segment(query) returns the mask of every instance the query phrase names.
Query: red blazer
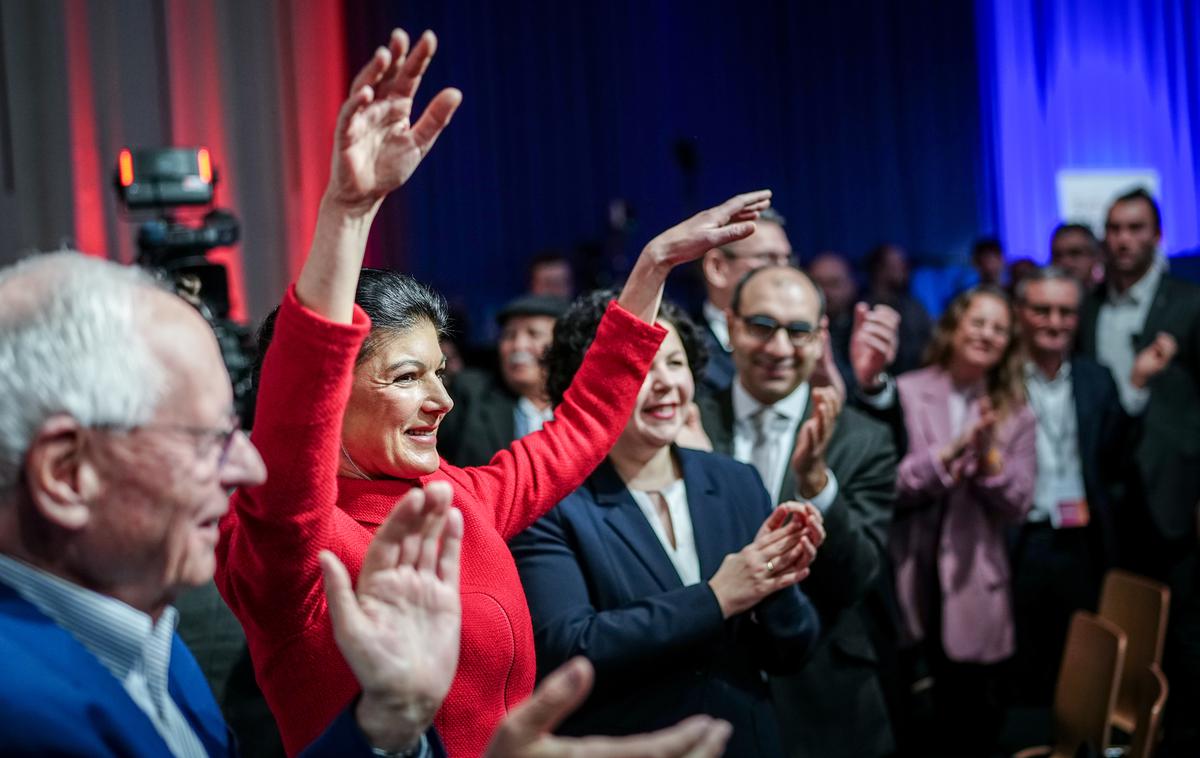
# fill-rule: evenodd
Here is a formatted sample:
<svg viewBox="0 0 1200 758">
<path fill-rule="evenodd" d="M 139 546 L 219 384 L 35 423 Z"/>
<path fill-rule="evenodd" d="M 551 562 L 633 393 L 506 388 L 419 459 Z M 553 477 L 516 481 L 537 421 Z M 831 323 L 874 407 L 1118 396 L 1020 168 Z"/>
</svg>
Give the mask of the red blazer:
<svg viewBox="0 0 1200 758">
<path fill-rule="evenodd" d="M 898 467 L 898 496 L 889 547 L 893 560 L 901 620 L 901 644 L 914 644 L 933 634 L 951 661 L 992 664 L 1013 655 L 1014 639 L 1006 533 L 1007 525 L 1020 524 L 1031 506 L 1036 478 L 1036 419 L 1027 405 L 1014 410 L 998 427 L 994 444 L 1003 457 L 1002 471 L 994 477 L 970 471 L 955 482 L 938 459 L 938 453 L 955 438 L 950 426 L 948 400 L 952 382 L 940 368 L 927 368 L 901 375 L 897 383 L 908 432 L 908 451 Z M 941 629 L 926 629 L 935 614 L 933 604 L 940 601 Z M 977 400 L 968 407 L 966 425 L 977 419 Z"/>
<path fill-rule="evenodd" d="M 302 307 L 290 289 L 279 312 L 272 343 L 264 362 L 252 439 L 266 462 L 270 478 L 263 486 L 237 491 L 221 527 L 216 580 L 222 594 L 245 628 L 257 679 L 278 722 L 286 749 L 293 755 L 310 742 L 359 690 L 333 639 L 317 556 L 321 549 L 331 549 L 356 577 L 369 540 L 397 500 L 414 485 L 449 480 L 464 521 L 461 586 L 463 619 L 460 660 L 456 677 L 435 723 L 451 756 L 479 756 L 505 713 L 531 693 L 535 677 L 535 656 L 528 607 L 506 540 L 526 528 L 577 487 L 603 459 L 625 426 L 645 375 L 666 330 L 645 323 L 614 304 L 608 308 L 576 379 L 556 412 L 556 420 L 497 454 L 487 466 L 459 469 L 443 461 L 438 471 L 419 480 L 357 480 L 337 477 L 343 414 L 349 397 L 355 358 L 371 324 L 357 307 L 352 325 L 331 323 Z"/>
</svg>

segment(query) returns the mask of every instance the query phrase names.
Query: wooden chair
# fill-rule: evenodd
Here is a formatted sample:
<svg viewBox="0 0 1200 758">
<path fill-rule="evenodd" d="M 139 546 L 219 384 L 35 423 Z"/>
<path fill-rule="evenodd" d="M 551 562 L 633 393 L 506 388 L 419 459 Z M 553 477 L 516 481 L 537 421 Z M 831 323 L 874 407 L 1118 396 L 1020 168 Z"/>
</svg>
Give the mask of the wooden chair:
<svg viewBox="0 0 1200 758">
<path fill-rule="evenodd" d="M 1146 578 L 1120 570 L 1110 570 L 1105 577 L 1100 600 L 1099 616 L 1115 624 L 1126 633 L 1127 646 L 1123 673 L 1112 724 L 1126 733 L 1133 734 L 1138 725 L 1139 701 L 1138 695 L 1144 671 L 1153 664 L 1161 670 L 1162 659 L 1168 615 L 1170 592 L 1166 586 Z"/>
<path fill-rule="evenodd" d="M 1160 721 L 1168 694 L 1168 682 L 1158 665 L 1152 664 L 1140 672 L 1138 687 L 1139 707 L 1137 723 L 1126 758 L 1151 758 L 1157 745 Z"/>
<path fill-rule="evenodd" d="M 1109 746 L 1112 713 L 1116 700 L 1125 654 L 1125 633 L 1114 624 L 1093 614 L 1078 610 L 1072 617 L 1055 692 L 1053 707 L 1053 745 L 1025 748 L 1014 754 L 1013 758 L 1074 758 L 1080 746 L 1087 744 L 1096 754 L 1102 754 Z"/>
</svg>

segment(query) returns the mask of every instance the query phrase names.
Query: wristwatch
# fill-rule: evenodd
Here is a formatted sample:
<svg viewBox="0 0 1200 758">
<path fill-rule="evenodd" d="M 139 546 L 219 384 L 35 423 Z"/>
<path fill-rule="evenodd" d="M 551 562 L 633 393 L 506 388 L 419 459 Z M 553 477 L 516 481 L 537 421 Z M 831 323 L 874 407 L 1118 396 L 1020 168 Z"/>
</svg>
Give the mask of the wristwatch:
<svg viewBox="0 0 1200 758">
<path fill-rule="evenodd" d="M 381 748 L 371 747 L 372 755 L 378 758 L 421 758 L 428 754 L 428 744 L 426 736 L 422 734 L 418 742 L 412 747 L 408 749 L 400 751 L 388 751 Z"/>
</svg>

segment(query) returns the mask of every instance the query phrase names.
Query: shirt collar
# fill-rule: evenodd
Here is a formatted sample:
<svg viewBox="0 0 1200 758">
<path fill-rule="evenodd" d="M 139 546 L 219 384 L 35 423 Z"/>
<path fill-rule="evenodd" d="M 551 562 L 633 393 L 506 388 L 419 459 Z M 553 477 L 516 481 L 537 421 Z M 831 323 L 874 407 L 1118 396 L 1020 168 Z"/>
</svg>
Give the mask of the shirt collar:
<svg viewBox="0 0 1200 758">
<path fill-rule="evenodd" d="M 1024 376 L 1027 381 L 1033 380 L 1045 383 L 1053 383 L 1068 380 L 1071 375 L 1071 364 L 1069 360 L 1064 360 L 1058 372 L 1054 378 L 1047 378 L 1035 362 L 1029 360 L 1024 363 Z"/>
<path fill-rule="evenodd" d="M 146 614 L 114 598 L 94 592 L 0 553 L 0 580 L 74 636 L 119 680 L 123 680 L 145 655 L 147 647 L 161 648 L 164 635 L 168 640 L 173 636 L 178 617 L 176 609 L 169 606 L 156 623 Z M 164 659 L 162 668 L 169 667 L 169 644 Z M 165 669 L 160 678 L 165 681 Z"/>
<path fill-rule="evenodd" d="M 717 307 L 710 300 L 705 300 L 702 307 L 702 313 L 712 332 L 726 352 L 732 352 L 732 347 L 730 341 L 727 317 L 725 311 Z"/>
<path fill-rule="evenodd" d="M 810 390 L 809 382 L 802 382 L 792 393 L 778 401 L 771 406 L 776 413 L 790 421 L 801 418 L 805 410 Z M 739 379 L 732 384 L 732 399 L 735 418 L 738 422 L 748 422 L 765 406 L 750 395 Z"/>
<path fill-rule="evenodd" d="M 1136 305 L 1141 305 L 1154 295 L 1158 288 L 1161 279 L 1167 268 L 1166 260 L 1160 253 L 1156 253 L 1155 259 L 1146 273 L 1123 293 L 1117 293 L 1111 284 L 1107 287 L 1107 300 L 1111 303 L 1117 303 L 1127 299 Z"/>
</svg>

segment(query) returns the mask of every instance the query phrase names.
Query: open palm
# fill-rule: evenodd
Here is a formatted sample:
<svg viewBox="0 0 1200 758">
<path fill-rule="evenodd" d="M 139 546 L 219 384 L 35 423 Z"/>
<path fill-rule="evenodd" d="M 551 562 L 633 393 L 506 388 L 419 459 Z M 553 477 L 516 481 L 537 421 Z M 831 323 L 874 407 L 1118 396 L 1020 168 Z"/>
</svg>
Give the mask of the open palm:
<svg viewBox="0 0 1200 758">
<path fill-rule="evenodd" d="M 347 206 L 369 208 L 407 181 L 450 120 L 462 99 L 461 92 L 450 87 L 439 92 L 416 122 L 412 122 L 413 102 L 423 75 L 436 51 L 437 39 L 431 31 L 424 32 L 410 53 L 408 36 L 402 29 L 393 30 L 388 47 L 380 47 L 353 80 L 349 96 L 340 111 L 336 130 L 330 189 L 335 200 Z"/>
<path fill-rule="evenodd" d="M 415 489 L 402 498 L 376 533 L 364 557 L 356 590 L 351 588 L 349 575 L 341 562 L 328 551 L 322 555 L 330 613 L 338 646 L 366 694 L 378 694 L 390 702 L 409 702 L 430 720 L 449 690 L 457 667 L 461 621 L 459 586 L 459 560 L 463 527 L 461 514 L 450 506 L 452 491 L 446 483 L 430 483 L 424 491 Z"/>
</svg>

